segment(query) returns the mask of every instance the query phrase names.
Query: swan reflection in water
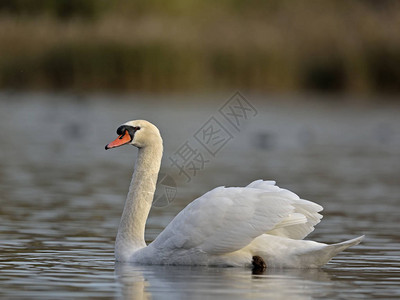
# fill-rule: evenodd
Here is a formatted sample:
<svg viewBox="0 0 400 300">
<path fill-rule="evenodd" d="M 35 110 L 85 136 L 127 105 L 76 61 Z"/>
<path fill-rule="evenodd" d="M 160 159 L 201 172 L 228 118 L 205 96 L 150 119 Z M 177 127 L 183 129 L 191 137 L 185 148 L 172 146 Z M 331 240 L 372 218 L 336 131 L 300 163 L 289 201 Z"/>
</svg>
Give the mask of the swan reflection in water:
<svg viewBox="0 0 400 300">
<path fill-rule="evenodd" d="M 137 265 L 130 263 L 116 262 L 115 267 L 116 278 L 120 286 L 118 298 L 129 299 L 155 299 L 159 298 L 166 299 L 203 299 L 211 296 L 232 299 L 259 298 L 273 297 L 273 299 L 286 299 L 294 296 L 298 299 L 309 299 L 316 296 L 331 295 L 335 292 L 331 277 L 324 269 L 268 269 L 261 274 L 257 275 L 252 274 L 251 270 L 244 268 L 226 268 L 197 266 Z"/>
</svg>

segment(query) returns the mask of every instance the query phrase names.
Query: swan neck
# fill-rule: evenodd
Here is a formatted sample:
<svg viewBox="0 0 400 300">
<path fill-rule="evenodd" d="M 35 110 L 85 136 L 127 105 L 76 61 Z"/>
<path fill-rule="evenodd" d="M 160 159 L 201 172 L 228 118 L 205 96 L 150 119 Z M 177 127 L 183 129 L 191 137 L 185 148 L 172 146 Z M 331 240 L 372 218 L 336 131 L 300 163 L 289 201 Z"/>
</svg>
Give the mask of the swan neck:
<svg viewBox="0 0 400 300">
<path fill-rule="evenodd" d="M 138 156 L 135 164 L 135 168 L 133 173 L 132 178 L 120 223 L 117 236 L 115 248 L 115 256 L 118 261 L 127 261 L 134 252 L 146 246 L 144 235 L 145 231 L 145 226 L 152 204 L 162 157 L 162 144 L 139 148 Z"/>
</svg>

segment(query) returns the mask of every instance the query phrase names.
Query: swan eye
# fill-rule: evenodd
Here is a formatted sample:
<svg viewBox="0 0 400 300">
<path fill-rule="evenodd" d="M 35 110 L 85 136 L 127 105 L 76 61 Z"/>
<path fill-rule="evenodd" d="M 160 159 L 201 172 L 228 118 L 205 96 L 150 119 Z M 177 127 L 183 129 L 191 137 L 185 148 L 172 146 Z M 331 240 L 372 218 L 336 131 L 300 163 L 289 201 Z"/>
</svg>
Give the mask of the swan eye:
<svg viewBox="0 0 400 300">
<path fill-rule="evenodd" d="M 138 126 L 133 128 L 135 129 L 133 130 L 137 131 L 141 129 L 141 127 Z"/>
</svg>

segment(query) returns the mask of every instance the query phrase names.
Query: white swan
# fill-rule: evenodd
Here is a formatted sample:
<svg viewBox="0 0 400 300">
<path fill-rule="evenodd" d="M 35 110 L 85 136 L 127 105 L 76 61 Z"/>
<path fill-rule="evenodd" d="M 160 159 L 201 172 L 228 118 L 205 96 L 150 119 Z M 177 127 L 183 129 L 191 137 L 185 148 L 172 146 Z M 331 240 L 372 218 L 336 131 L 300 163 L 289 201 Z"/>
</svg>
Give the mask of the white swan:
<svg viewBox="0 0 400 300">
<path fill-rule="evenodd" d="M 115 247 L 115 260 L 147 264 L 172 264 L 195 265 L 236 266 L 252 266 L 263 269 L 266 267 L 313 268 L 322 266 L 338 253 L 349 247 L 360 243 L 363 236 L 341 243 L 329 245 L 312 241 L 301 240 L 311 232 L 322 217 L 319 213 L 322 209 L 320 205 L 300 198 L 295 194 L 279 187 L 272 181 L 257 180 L 244 187 L 217 187 L 192 202 L 180 212 L 152 243 L 147 246 L 144 239 L 145 225 L 152 203 L 163 151 L 162 139 L 156 126 L 144 120 L 135 120 L 122 125 L 117 129 L 118 138 L 105 147 L 108 149 L 128 144 L 138 147 L 139 151 L 127 198 L 118 230 Z"/>
</svg>

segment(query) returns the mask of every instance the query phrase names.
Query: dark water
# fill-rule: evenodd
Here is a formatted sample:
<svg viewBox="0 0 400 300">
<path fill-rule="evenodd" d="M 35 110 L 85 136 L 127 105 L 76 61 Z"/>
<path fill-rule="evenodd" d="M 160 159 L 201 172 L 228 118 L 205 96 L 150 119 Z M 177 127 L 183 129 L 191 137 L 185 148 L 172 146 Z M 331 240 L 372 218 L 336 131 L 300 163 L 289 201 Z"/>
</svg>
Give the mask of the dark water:
<svg viewBox="0 0 400 300">
<path fill-rule="evenodd" d="M 205 299 L 210 298 L 245 299 L 249 298 L 296 299 L 326 298 L 333 299 L 400 298 L 400 198 L 400 132 L 399 105 L 347 105 L 343 102 L 284 101 L 270 97 L 267 103 L 263 97 L 249 98 L 256 112 L 237 130 L 229 124 L 225 126 L 233 138 L 213 156 L 202 152 L 209 162 L 189 180 L 177 172 L 168 160 L 187 141 L 193 144 L 196 132 L 213 116 L 222 123 L 219 110 L 230 95 L 186 99 L 153 98 L 144 96 L 118 97 L 95 96 L 87 98 L 75 96 L 19 95 L 2 93 L 0 97 L 1 150 L 0 155 L 0 298 L 41 299 L 85 298 L 158 299 Z M 324 268 L 317 270 L 267 270 L 263 275 L 252 275 L 250 270 L 238 268 L 177 267 L 171 266 L 138 266 L 114 263 L 113 244 L 137 151 L 132 146 L 104 152 L 104 145 L 116 137 L 115 130 L 121 122 L 143 118 L 156 123 L 164 137 L 165 155 L 162 171 L 174 178 L 176 196 L 152 210 L 147 226 L 146 238 L 151 241 L 180 209 L 193 199 L 216 186 L 223 185 L 231 186 L 244 185 L 257 178 L 275 179 L 280 185 L 324 206 L 324 218 L 309 238 L 323 242 L 336 242 L 364 234 L 366 238 L 363 243 L 339 255 Z M 165 193 L 161 186 L 158 193 Z"/>
</svg>

